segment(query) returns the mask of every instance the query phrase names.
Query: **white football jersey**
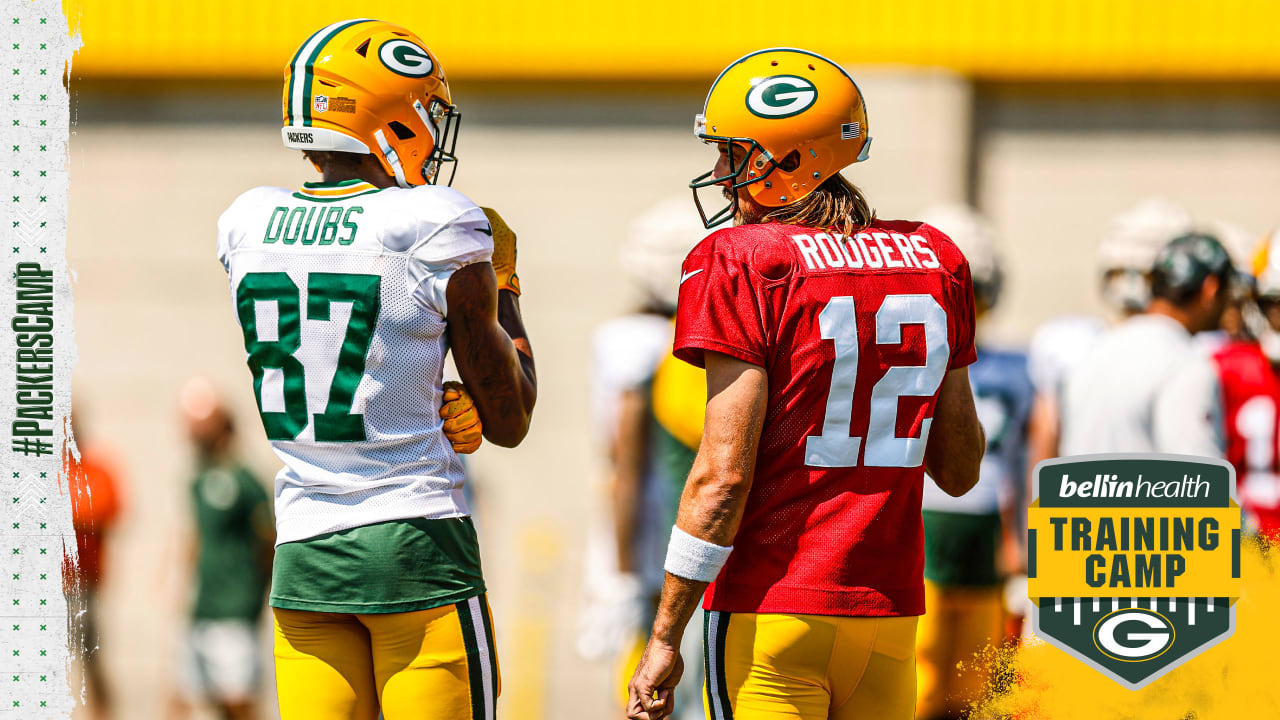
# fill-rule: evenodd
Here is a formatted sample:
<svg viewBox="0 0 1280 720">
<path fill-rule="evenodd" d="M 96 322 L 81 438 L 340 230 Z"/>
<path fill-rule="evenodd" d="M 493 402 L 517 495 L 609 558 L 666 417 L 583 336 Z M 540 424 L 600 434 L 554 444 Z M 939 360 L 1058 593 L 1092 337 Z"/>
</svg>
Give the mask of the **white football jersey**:
<svg viewBox="0 0 1280 720">
<path fill-rule="evenodd" d="M 218 222 L 218 256 L 227 272 L 263 424 L 273 449 L 284 464 L 275 481 L 277 544 L 388 520 L 415 517 L 446 518 L 468 515 L 461 488 L 465 478 L 462 465 L 443 434 L 440 416 L 442 372 L 447 350 L 445 288 L 457 268 L 492 258 L 491 228 L 483 211 L 457 190 L 437 186 L 379 189 L 358 180 L 339 183 L 309 183 L 297 191 L 274 187 L 255 188 L 238 197 Z"/>
</svg>

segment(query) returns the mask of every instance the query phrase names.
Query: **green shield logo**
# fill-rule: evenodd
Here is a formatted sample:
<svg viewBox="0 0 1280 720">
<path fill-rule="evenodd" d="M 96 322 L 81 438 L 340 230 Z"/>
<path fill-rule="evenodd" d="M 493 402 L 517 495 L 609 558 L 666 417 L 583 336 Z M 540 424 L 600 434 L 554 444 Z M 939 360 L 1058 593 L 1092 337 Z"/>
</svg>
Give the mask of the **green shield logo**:
<svg viewBox="0 0 1280 720">
<path fill-rule="evenodd" d="M 1223 460 L 1189 456 L 1144 454 L 1140 455 L 1089 455 L 1047 460 L 1036 467 L 1035 499 L 1028 511 L 1028 593 L 1032 599 L 1031 620 L 1035 634 L 1132 690 L 1140 689 L 1235 632 L 1235 602 L 1240 596 L 1240 509 L 1236 501 L 1234 468 Z"/>
</svg>

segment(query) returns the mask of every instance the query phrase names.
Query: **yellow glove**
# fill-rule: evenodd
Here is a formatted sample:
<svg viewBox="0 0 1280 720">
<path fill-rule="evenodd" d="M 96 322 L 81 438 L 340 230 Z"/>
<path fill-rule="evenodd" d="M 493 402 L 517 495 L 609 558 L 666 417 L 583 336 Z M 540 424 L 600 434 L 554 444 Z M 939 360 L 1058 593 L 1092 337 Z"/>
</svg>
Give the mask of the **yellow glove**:
<svg viewBox="0 0 1280 720">
<path fill-rule="evenodd" d="M 496 275 L 499 290 L 506 289 L 520 295 L 520 288 L 519 279 L 516 273 L 516 263 L 517 251 L 515 234 L 496 211 L 487 207 L 481 209 L 489 220 L 491 226 L 494 248 L 491 262 Z"/>
<path fill-rule="evenodd" d="M 462 383 L 453 381 L 443 383 L 443 403 L 439 412 L 443 420 L 443 431 L 455 451 L 460 454 L 469 454 L 475 452 L 482 444 L 482 424 L 473 400 Z"/>
</svg>

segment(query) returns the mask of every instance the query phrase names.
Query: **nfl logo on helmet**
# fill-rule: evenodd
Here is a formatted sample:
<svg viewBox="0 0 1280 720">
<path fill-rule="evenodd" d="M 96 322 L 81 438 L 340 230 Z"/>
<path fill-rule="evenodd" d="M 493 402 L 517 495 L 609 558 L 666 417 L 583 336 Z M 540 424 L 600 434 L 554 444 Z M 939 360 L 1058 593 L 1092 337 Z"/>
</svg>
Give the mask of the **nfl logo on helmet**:
<svg viewBox="0 0 1280 720">
<path fill-rule="evenodd" d="M 327 111 L 329 98 L 325 95 L 315 95 L 313 104 L 315 112 L 323 112 Z"/>
</svg>

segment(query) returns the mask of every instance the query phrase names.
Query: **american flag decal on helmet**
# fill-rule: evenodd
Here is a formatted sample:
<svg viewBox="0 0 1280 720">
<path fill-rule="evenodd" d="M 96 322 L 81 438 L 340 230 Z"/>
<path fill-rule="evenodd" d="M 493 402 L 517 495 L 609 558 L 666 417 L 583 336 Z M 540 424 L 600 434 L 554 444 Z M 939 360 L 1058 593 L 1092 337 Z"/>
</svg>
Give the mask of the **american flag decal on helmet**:
<svg viewBox="0 0 1280 720">
<path fill-rule="evenodd" d="M 861 134 L 860 122 L 841 124 L 841 140 L 857 139 Z"/>
</svg>

